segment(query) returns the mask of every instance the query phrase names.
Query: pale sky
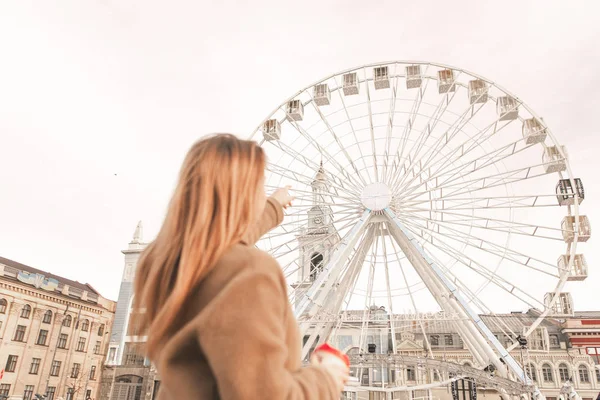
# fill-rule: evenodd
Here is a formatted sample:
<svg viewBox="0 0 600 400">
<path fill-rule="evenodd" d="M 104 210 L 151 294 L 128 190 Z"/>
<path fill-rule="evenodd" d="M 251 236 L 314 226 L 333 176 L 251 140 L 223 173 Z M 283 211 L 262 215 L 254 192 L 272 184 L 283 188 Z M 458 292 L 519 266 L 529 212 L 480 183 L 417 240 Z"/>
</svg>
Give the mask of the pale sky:
<svg viewBox="0 0 600 400">
<path fill-rule="evenodd" d="M 82 282 L 88 282 L 107 298 L 116 299 L 123 267 L 123 251 L 131 239 L 138 219 L 144 222 L 146 240 L 151 240 L 159 229 L 182 159 L 190 145 L 203 134 L 219 131 L 247 135 L 286 98 L 315 81 L 340 70 L 380 61 L 421 60 L 450 64 L 482 75 L 512 91 L 543 117 L 561 143 L 567 146 L 574 175 L 582 179 L 587 193 L 581 210 L 591 218 L 592 227 L 599 226 L 600 169 L 597 113 L 600 108 L 600 4 L 596 1 L 561 2 L 557 1 L 451 2 L 347 1 L 258 2 L 204 1 L 40 1 L 4 0 L 0 8 L 0 256 Z M 579 248 L 587 257 L 591 277 L 571 288 L 577 310 L 600 309 L 600 303 L 594 295 L 600 285 L 600 253 L 593 239 Z"/>
</svg>

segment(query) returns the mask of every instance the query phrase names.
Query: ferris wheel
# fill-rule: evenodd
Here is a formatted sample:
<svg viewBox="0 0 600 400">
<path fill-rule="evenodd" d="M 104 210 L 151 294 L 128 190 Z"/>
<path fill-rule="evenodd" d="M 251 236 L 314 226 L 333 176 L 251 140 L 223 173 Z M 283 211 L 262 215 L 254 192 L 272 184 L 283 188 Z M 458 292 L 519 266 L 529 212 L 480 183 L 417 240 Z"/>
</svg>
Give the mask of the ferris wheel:
<svg viewBox="0 0 600 400">
<path fill-rule="evenodd" d="M 390 367 L 399 363 L 396 339 L 415 331 L 423 333 L 425 350 L 432 348 L 426 330 L 436 323 L 452 325 L 474 358 L 472 375 L 491 365 L 498 371 L 498 379 L 532 386 L 523 366 L 509 353 L 525 339 L 547 340 L 537 327 L 546 316 L 572 313 L 572 302 L 564 287 L 587 276 L 585 257 L 577 251 L 577 244 L 590 238 L 590 223 L 579 207 L 584 198 L 582 182 L 572 173 L 565 147 L 561 146 L 543 120 L 513 94 L 489 80 L 459 68 L 424 62 L 388 62 L 363 66 L 331 75 L 301 90 L 277 107 L 251 135 L 265 150 L 268 158 L 267 187 L 271 189 L 290 184 L 297 199 L 281 224 L 257 243 L 280 262 L 289 285 L 289 295 L 304 338 L 303 356 L 307 355 L 316 344 L 327 340 L 345 349 L 358 349 L 352 361 L 363 364 L 369 355 Z M 514 341 L 502 344 L 480 316 L 535 310 L 535 322 L 517 329 L 505 324 L 497 327 Z M 373 333 L 383 331 L 391 338 L 372 352 Z M 450 368 L 430 360 L 432 369 Z"/>
</svg>

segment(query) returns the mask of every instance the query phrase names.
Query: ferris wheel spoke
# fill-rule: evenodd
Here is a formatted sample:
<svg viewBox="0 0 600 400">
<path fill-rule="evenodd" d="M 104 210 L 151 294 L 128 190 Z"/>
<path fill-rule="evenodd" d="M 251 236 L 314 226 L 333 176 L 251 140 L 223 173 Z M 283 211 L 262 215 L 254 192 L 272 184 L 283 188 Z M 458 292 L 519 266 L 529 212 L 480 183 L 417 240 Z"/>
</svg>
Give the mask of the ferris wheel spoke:
<svg viewBox="0 0 600 400">
<path fill-rule="evenodd" d="M 506 259 L 530 269 L 558 278 L 560 274 L 547 271 L 530 264 L 534 262 L 548 267 L 553 271 L 558 271 L 558 267 L 540 259 L 517 251 L 500 244 L 495 243 L 472 234 L 461 231 L 452 226 L 462 224 L 444 223 L 413 215 L 406 217 L 401 213 L 397 213 L 398 217 L 405 223 L 420 227 L 420 229 L 428 231 L 430 234 L 434 232 L 439 235 L 445 236 L 451 240 L 457 241 L 481 251 Z M 425 224 L 417 224 L 414 220 L 421 220 Z M 442 233 L 442 229 L 449 232 L 448 234 Z M 431 226 L 437 227 L 437 230 L 429 227 Z M 470 225 L 464 225 L 470 228 Z"/>
<path fill-rule="evenodd" d="M 421 157 L 415 158 L 411 166 L 407 170 L 402 179 L 401 178 L 395 186 L 400 191 L 405 185 L 404 183 L 410 175 L 409 171 L 413 172 L 412 176 L 419 177 L 428 169 L 432 161 L 439 153 L 443 147 L 447 147 L 458 134 L 463 132 L 464 126 L 468 124 L 471 118 L 479 112 L 484 107 L 483 103 L 476 108 L 476 105 L 471 105 L 464 110 L 458 117 L 437 139 Z M 414 171 L 418 163 L 419 165 L 419 171 Z M 427 158 L 424 163 L 422 161 L 426 156 Z"/>
<path fill-rule="evenodd" d="M 436 181 L 436 186 L 442 186 L 451 184 L 467 177 L 472 174 L 479 172 L 498 163 L 505 161 L 514 155 L 517 155 L 529 149 L 534 146 L 533 144 L 517 149 L 517 144 L 523 140 L 519 140 L 509 144 L 491 153 L 487 153 L 483 156 L 479 158 L 459 166 L 455 169 L 451 169 L 447 173 L 439 174 L 429 177 L 418 185 L 416 186 L 422 186 L 422 185 L 432 181 Z M 442 178 L 446 177 L 447 178 L 441 182 L 437 182 Z M 508 154 L 504 154 L 506 150 L 508 150 Z M 410 192 L 410 189 L 406 191 Z"/>
<path fill-rule="evenodd" d="M 371 140 L 371 146 L 373 161 L 373 170 L 375 178 L 373 182 L 378 182 L 379 173 L 378 169 L 377 154 L 375 138 L 375 133 L 373 121 L 373 114 L 372 110 L 370 90 L 368 81 L 365 82 L 367 100 L 367 104 L 369 123 L 369 128 Z M 366 72 L 364 72 L 364 73 L 366 77 Z"/>
<path fill-rule="evenodd" d="M 397 173 L 390 186 L 396 188 L 404 176 L 408 175 L 408 170 L 414 167 L 416 158 L 420 160 L 418 154 L 420 150 L 425 144 L 426 140 L 433 132 L 442 118 L 448 107 L 456 96 L 458 92 L 454 91 L 451 96 L 448 92 L 442 97 L 435 111 L 431 113 L 431 115 L 425 127 L 422 131 L 419 139 L 414 142 L 412 148 L 408 151 L 409 165 L 408 169 L 405 166 L 405 162 L 401 156 L 399 160 L 405 173 L 401 174 Z M 410 156 L 416 145 L 417 149 L 414 154 L 411 162 Z M 411 122 L 410 130 L 412 130 L 412 124 Z M 453 84 L 456 82 L 456 77 Z"/>
<path fill-rule="evenodd" d="M 313 100 L 311 103 L 319 116 L 321 120 L 325 125 L 328 131 L 333 138 L 335 142 L 338 146 L 340 152 L 344 154 L 345 157 L 354 171 L 360 182 L 364 185 L 367 185 L 353 160 L 348 153 L 345 147 L 333 128 L 325 116 L 318 107 Z M 356 183 L 353 178 L 353 187 L 357 189 Z M 348 173 L 344 170 L 347 173 L 343 176 L 347 177 Z"/>
<path fill-rule="evenodd" d="M 482 277 L 521 301 L 531 307 L 536 308 L 543 304 L 523 290 L 519 286 L 496 274 L 480 263 L 465 254 L 458 251 L 452 246 L 448 244 L 445 240 L 438 237 L 436 240 L 436 249 L 444 253 Z M 421 227 L 410 225 L 405 221 L 402 222 L 406 224 L 407 229 L 417 236 Z M 444 238 L 450 238 L 444 235 L 440 235 L 433 231 L 429 231 L 434 235 Z"/>
<path fill-rule="evenodd" d="M 418 176 L 420 178 L 418 184 L 414 178 L 415 185 L 409 187 L 410 183 L 400 190 L 403 192 L 410 193 L 422 186 L 434 181 L 440 186 L 462 179 L 469 175 L 482 170 L 487 167 L 492 166 L 507 159 L 512 156 L 528 149 L 535 145 L 529 145 L 517 150 L 517 145 L 523 140 L 521 139 L 506 145 L 493 151 L 486 153 L 475 159 L 449 169 L 444 169 L 444 172 L 440 172 L 444 167 L 440 167 L 432 174 L 429 170 L 429 175 L 426 179 L 422 177 L 426 169 L 423 169 Z M 462 152 L 459 157 L 453 161 L 460 159 L 466 155 Z M 449 158 L 448 156 L 442 164 L 445 165 Z M 446 176 L 446 179 L 440 183 L 437 182 Z M 508 150 L 508 154 L 504 153 Z"/>
<path fill-rule="evenodd" d="M 354 137 L 355 143 L 359 142 L 357 134 L 352 121 L 353 120 L 350 115 L 342 94 L 341 90 L 337 90 L 338 95 L 348 122 L 350 126 L 352 133 Z M 363 162 L 364 166 L 367 171 L 367 177 L 370 179 L 367 166 L 364 160 L 364 155 L 360 146 L 357 146 L 358 152 L 359 150 L 360 157 Z M 366 186 L 366 183 L 360 174 L 359 175 L 361 180 Z M 335 77 L 335 81 L 339 89 L 343 85 L 339 85 Z M 365 84 L 368 85 L 368 83 Z"/>
<path fill-rule="evenodd" d="M 446 170 L 452 162 L 455 162 L 467 156 L 483 142 L 490 139 L 496 135 L 509 125 L 512 121 L 507 122 L 498 127 L 498 123 L 502 122 L 498 119 L 479 131 L 478 134 L 468 138 L 465 142 L 451 150 L 446 156 L 439 160 L 440 164 L 434 172 L 429 174 L 430 178 L 422 180 L 421 185 L 432 180 L 437 177 L 443 171 L 450 172 Z M 430 166 L 422 169 L 419 175 L 420 179 L 422 174 L 430 168 Z M 461 165 L 466 167 L 471 164 L 468 163 Z M 459 171 L 461 170 L 461 166 L 460 166 L 456 167 Z M 458 155 L 455 159 L 452 157 Z M 489 154 L 484 154 L 485 156 Z"/>
<path fill-rule="evenodd" d="M 415 121 L 419 112 L 420 108 L 423 103 L 424 94 L 431 79 L 425 79 L 425 88 L 419 87 L 418 89 L 406 123 L 401 137 L 403 141 L 399 145 L 394 156 L 394 159 L 392 163 L 392 173 L 388 178 L 387 182 L 391 181 L 399 172 L 399 170 L 404 163 L 403 158 L 404 152 Z"/>
<path fill-rule="evenodd" d="M 506 185 L 510 183 L 514 183 L 547 175 L 545 172 L 535 174 L 536 169 L 543 166 L 544 164 L 535 165 L 523 167 L 495 174 L 485 177 L 480 177 L 465 181 L 443 186 L 435 186 L 417 193 L 405 194 L 399 197 L 398 201 L 413 200 L 421 196 L 432 192 L 439 191 L 440 195 L 438 199 L 443 198 L 447 198 L 460 195 L 471 194 L 483 190 Z"/>
<path fill-rule="evenodd" d="M 390 101 L 386 128 L 385 139 L 385 151 L 383 159 L 383 164 L 381 179 L 380 177 L 380 182 L 386 182 L 389 164 L 389 160 L 391 149 L 393 126 L 394 116 L 395 118 L 396 103 L 398 91 L 399 78 L 396 72 L 397 68 L 397 64 L 395 62 L 393 76 L 394 82 L 390 89 L 392 94 Z"/>
<path fill-rule="evenodd" d="M 322 156 L 324 155 L 329 164 L 334 166 L 348 181 L 353 183 L 353 185 L 360 185 L 343 167 L 336 158 L 331 155 L 326 148 L 320 145 L 315 138 L 311 137 L 305 129 L 297 122 L 292 119 L 290 122 L 291 126 L 295 128 Z"/>
<path fill-rule="evenodd" d="M 483 216 L 479 216 L 471 214 L 466 214 L 458 212 L 452 212 L 440 209 L 435 211 L 429 210 L 423 210 L 427 212 L 437 213 L 455 218 L 444 220 L 443 216 L 441 220 L 436 220 L 411 213 L 411 217 L 418 218 L 429 221 L 434 224 L 440 224 L 440 226 L 450 226 L 454 225 L 482 229 L 493 230 L 501 232 L 510 233 L 540 238 L 557 240 L 562 241 L 563 237 L 553 236 L 545 236 L 553 232 L 562 234 L 562 229 L 558 228 L 519 222 Z M 413 209 L 408 211 L 417 211 Z"/>
<path fill-rule="evenodd" d="M 310 187 L 310 185 L 313 179 L 305 175 L 292 171 L 286 169 L 273 164 L 267 164 L 266 170 L 272 173 L 282 177 L 288 179 L 293 182 L 300 183 L 306 187 Z M 338 191 L 343 191 L 350 198 L 358 199 L 358 195 L 352 190 L 345 188 L 342 183 L 339 185 L 332 182 L 331 186 L 334 190 Z M 331 193 L 328 193 L 327 196 L 332 197 L 336 197 L 339 195 Z"/>
<path fill-rule="evenodd" d="M 336 169 L 341 173 L 345 180 L 334 174 L 328 173 L 328 178 L 332 180 L 334 189 L 340 189 L 352 193 L 358 193 L 359 189 L 355 180 L 347 171 L 336 162 L 331 165 L 336 166 Z M 298 152 L 291 147 L 280 141 L 276 141 L 274 142 L 270 142 L 273 146 L 278 148 L 288 154 L 294 157 L 294 159 L 301 160 L 302 163 L 315 171 L 319 171 L 320 165 L 314 160 L 312 160 Z M 336 160 L 329 153 L 325 152 L 326 159 L 329 161 Z M 312 179 L 310 177 L 308 181 L 309 183 Z M 347 184 L 350 188 L 345 188 Z M 319 150 L 322 156 L 323 152 Z M 270 165 L 274 165 L 271 162 Z"/>
<path fill-rule="evenodd" d="M 421 150 L 425 145 L 428 139 L 434 131 L 441 119 L 441 115 L 445 113 L 447 108 L 456 96 L 456 92 L 453 92 L 452 96 L 446 95 L 440 101 L 435 111 L 431 115 L 426 125 L 422 130 L 418 137 L 414 142 L 407 154 L 406 159 L 401 156 L 399 165 L 401 165 L 404 172 L 403 174 L 397 173 L 394 178 L 390 186 L 395 189 L 397 188 L 404 178 L 404 177 L 409 175 L 408 171 L 412 169 L 420 160 L 418 156 Z M 406 161 L 408 161 L 409 166 L 406 168 Z M 412 124 L 410 127 L 410 131 L 412 131 Z"/>
<path fill-rule="evenodd" d="M 544 207 L 560 207 L 560 205 L 556 200 L 556 194 L 538 194 L 540 195 L 508 196 L 497 196 L 470 198 L 451 198 L 419 199 L 398 203 L 397 208 L 418 212 L 433 211 L 440 209 L 446 211 L 463 211 L 486 210 L 499 210 L 523 208 Z M 425 204 L 429 204 L 430 208 L 420 208 Z"/>
</svg>

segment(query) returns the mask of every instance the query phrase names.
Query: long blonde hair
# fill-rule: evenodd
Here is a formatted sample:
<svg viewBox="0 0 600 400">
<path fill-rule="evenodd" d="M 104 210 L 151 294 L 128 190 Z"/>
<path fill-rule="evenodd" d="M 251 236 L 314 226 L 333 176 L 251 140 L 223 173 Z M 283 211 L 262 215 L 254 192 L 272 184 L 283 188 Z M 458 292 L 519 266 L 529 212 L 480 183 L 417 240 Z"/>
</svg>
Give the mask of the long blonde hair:
<svg viewBox="0 0 600 400">
<path fill-rule="evenodd" d="M 241 140 L 230 134 L 219 134 L 202 139 L 193 145 L 184 161 L 176 188 L 170 203 L 166 217 L 156 239 L 147 246 L 138 263 L 134 287 L 135 293 L 134 307 L 138 312 L 134 322 L 140 333 L 147 335 L 146 352 L 151 358 L 155 358 L 162 343 L 177 329 L 176 322 L 187 298 L 198 283 L 202 280 L 228 248 L 241 241 L 255 217 L 257 191 L 260 180 L 264 173 L 266 160 L 262 148 L 252 141 Z"/>
</svg>

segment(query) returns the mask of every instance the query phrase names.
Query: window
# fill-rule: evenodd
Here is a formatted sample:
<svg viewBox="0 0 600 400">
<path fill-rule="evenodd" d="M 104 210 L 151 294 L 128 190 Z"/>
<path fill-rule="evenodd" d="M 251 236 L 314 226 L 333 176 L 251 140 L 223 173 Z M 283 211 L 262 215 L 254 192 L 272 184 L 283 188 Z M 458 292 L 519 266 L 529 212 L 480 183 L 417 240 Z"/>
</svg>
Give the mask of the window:
<svg viewBox="0 0 600 400">
<path fill-rule="evenodd" d="M 570 377 L 569 370 L 567 365 L 563 363 L 562 362 L 559 366 L 559 378 L 561 382 L 565 382 L 570 379 L 568 378 Z"/>
<path fill-rule="evenodd" d="M 63 326 L 66 327 L 71 327 L 72 321 L 72 317 L 70 315 L 66 315 L 63 321 Z"/>
<path fill-rule="evenodd" d="M 315 253 L 311 256 L 310 265 L 310 281 L 314 281 L 323 269 L 323 261 L 324 259 L 322 254 L 320 253 Z"/>
<path fill-rule="evenodd" d="M 437 335 L 432 335 L 430 339 L 432 347 L 433 346 L 439 346 L 439 336 Z"/>
<path fill-rule="evenodd" d="M 32 385 L 26 385 L 24 391 L 23 400 L 31 400 L 34 390 L 34 386 Z"/>
<path fill-rule="evenodd" d="M 52 311 L 48 310 L 49 311 L 46 311 L 43 317 L 42 323 L 50 324 L 52 320 Z"/>
<path fill-rule="evenodd" d="M 553 382 L 553 375 L 551 366 L 549 364 L 544 364 L 542 367 L 543 382 Z"/>
<path fill-rule="evenodd" d="M 31 312 L 31 306 L 30 306 L 26 304 L 23 308 L 21 312 L 21 318 L 28 319 L 30 318 Z"/>
<path fill-rule="evenodd" d="M 0 395 L 3 395 L 8 397 L 9 395 L 11 385 L 9 384 L 0 384 Z"/>
<path fill-rule="evenodd" d="M 85 348 L 86 343 L 86 339 L 82 337 L 80 337 L 77 346 L 76 351 L 83 352 Z"/>
<path fill-rule="evenodd" d="M 580 365 L 578 369 L 580 383 L 590 383 L 590 379 L 589 372 L 588 368 L 584 365 Z"/>
<path fill-rule="evenodd" d="M 78 378 L 79 376 L 81 365 L 80 363 L 74 363 L 73 366 L 71 373 L 71 378 Z"/>
<path fill-rule="evenodd" d="M 600 364 L 600 347 L 588 347 L 586 350 L 587 354 L 593 359 L 595 364 Z"/>
<path fill-rule="evenodd" d="M 37 345 L 41 345 L 45 346 L 46 344 L 48 333 L 48 331 L 46 330 L 41 329 L 39 332 L 39 334 L 36 343 Z"/>
<path fill-rule="evenodd" d="M 7 300 L 3 298 L 4 299 L 0 299 L 0 314 L 5 314 L 7 309 Z"/>
<path fill-rule="evenodd" d="M 32 361 L 30 368 L 29 374 L 37 375 L 38 374 L 41 361 L 41 359 L 39 358 L 33 358 Z"/>
<path fill-rule="evenodd" d="M 59 336 L 58 343 L 57 345 L 59 349 L 66 349 L 67 347 L 68 335 L 66 334 L 60 334 Z"/>
<path fill-rule="evenodd" d="M 94 347 L 94 354 L 100 354 L 101 346 L 101 341 L 96 341 L 96 343 Z"/>
<path fill-rule="evenodd" d="M 448 346 L 453 346 L 453 339 L 452 335 L 445 335 L 445 345 Z"/>
<path fill-rule="evenodd" d="M 558 347 L 560 346 L 559 339 L 558 335 L 551 335 L 549 336 L 550 342 L 550 346 L 553 347 Z"/>
<path fill-rule="evenodd" d="M 86 395 L 85 400 L 87 400 L 91 399 L 92 390 L 91 389 L 87 389 L 89 390 L 86 390 Z M 156 391 L 153 393 L 157 393 Z"/>
<path fill-rule="evenodd" d="M 50 372 L 50 376 L 59 376 L 60 372 L 61 365 L 61 361 L 54 360 L 52 363 Z"/>
<path fill-rule="evenodd" d="M 534 366 L 531 364 L 529 364 L 526 368 L 526 372 L 528 377 L 533 381 L 537 381 L 537 376 L 535 366 Z"/>
<path fill-rule="evenodd" d="M 408 366 L 406 371 L 407 373 L 407 381 L 416 381 L 416 375 L 414 366 Z"/>
<path fill-rule="evenodd" d="M 68 389 L 67 387 L 66 400 L 73 400 L 74 392 L 74 388 L 70 387 Z"/>
<path fill-rule="evenodd" d="M 81 328 L 82 331 L 87 332 L 89 331 L 89 322 L 86 318 L 82 323 Z"/>
<path fill-rule="evenodd" d="M 98 335 L 100 336 L 104 335 L 105 325 L 103 324 L 101 324 L 98 329 Z"/>
<path fill-rule="evenodd" d="M 436 381 L 440 381 L 440 376 L 438 371 L 436 369 L 433 374 L 433 380 Z"/>
<path fill-rule="evenodd" d="M 21 325 L 18 325 L 16 330 L 15 335 L 13 340 L 19 342 L 24 342 L 26 330 L 26 327 Z"/>
<path fill-rule="evenodd" d="M 18 356 L 14 355 L 9 355 L 9 357 L 8 357 L 5 369 L 6 372 L 13 372 L 15 371 L 18 359 Z"/>
<path fill-rule="evenodd" d="M 54 400 L 55 393 L 56 389 L 55 387 L 48 387 L 46 393 L 46 400 Z"/>
<path fill-rule="evenodd" d="M 91 380 L 95 380 L 96 368 L 96 367 L 94 364 L 92 367 L 91 365 L 89 379 Z"/>
<path fill-rule="evenodd" d="M 597 383 L 600 383 L 600 369 L 596 368 L 594 368 L 595 370 L 596 375 L 596 379 Z"/>
</svg>

